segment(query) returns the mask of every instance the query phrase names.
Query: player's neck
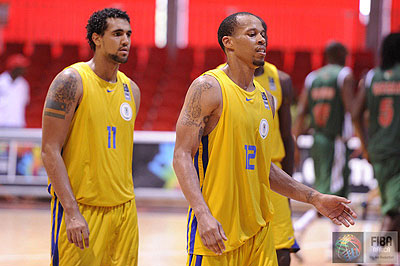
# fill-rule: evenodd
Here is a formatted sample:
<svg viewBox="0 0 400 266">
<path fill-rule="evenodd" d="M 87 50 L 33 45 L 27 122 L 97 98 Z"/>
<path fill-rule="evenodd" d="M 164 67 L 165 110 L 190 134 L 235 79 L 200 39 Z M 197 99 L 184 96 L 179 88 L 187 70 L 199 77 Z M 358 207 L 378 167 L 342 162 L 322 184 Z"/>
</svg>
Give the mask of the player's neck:
<svg viewBox="0 0 400 266">
<path fill-rule="evenodd" d="M 249 67 L 241 62 L 240 63 L 236 61 L 232 60 L 233 61 L 228 61 L 228 63 L 223 69 L 224 71 L 231 80 L 237 85 L 241 88 L 245 90 L 250 92 L 254 90 L 255 89 L 253 83 L 254 73 L 254 69 Z"/>
<path fill-rule="evenodd" d="M 94 56 L 88 63 L 89 65 L 95 73 L 97 75 L 102 79 L 108 82 L 115 83 L 117 80 L 117 73 L 119 68 L 119 64 L 111 61 L 101 55 L 96 55 L 96 52 Z"/>
</svg>

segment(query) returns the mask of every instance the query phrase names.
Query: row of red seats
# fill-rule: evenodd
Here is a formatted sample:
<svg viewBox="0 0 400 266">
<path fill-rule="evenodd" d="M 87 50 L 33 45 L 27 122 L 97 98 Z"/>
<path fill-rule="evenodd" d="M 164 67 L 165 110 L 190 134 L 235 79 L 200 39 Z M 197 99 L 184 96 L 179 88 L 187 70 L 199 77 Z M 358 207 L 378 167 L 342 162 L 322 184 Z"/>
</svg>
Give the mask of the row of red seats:
<svg viewBox="0 0 400 266">
<path fill-rule="evenodd" d="M 141 87 L 142 98 L 140 110 L 136 123 L 136 128 L 146 130 L 174 130 L 176 121 L 183 103 L 186 92 L 192 80 L 204 71 L 214 68 L 225 61 L 225 56 L 219 47 L 203 49 L 190 47 L 177 50 L 174 57 L 169 56 L 167 48 L 148 47 L 131 47 L 130 58 L 126 64 L 121 65 L 121 70 L 134 80 Z M 53 78 L 65 67 L 75 62 L 88 60 L 91 55 L 87 50 L 83 55 L 81 49 L 78 45 L 64 44 L 58 57 L 53 57 L 51 44 L 35 44 L 30 55 L 31 65 L 26 73 L 26 77 L 31 87 L 31 101 L 27 111 L 27 121 L 28 127 L 41 127 L 41 113 L 47 90 Z M 300 92 L 305 77 L 309 72 L 323 64 L 322 60 L 317 64 L 313 63 L 313 53 L 309 51 L 295 51 L 291 71 L 288 67 L 289 63 L 284 50 L 268 50 L 267 60 L 290 74 L 297 94 Z M 372 53 L 361 51 L 352 53 L 351 57 L 356 78 L 360 77 L 362 73 L 374 65 Z M 0 56 L 0 62 L 5 62 L 8 56 L 15 53 L 24 53 L 24 43 L 6 43 L 4 52 Z M 4 71 L 4 64 L 0 64 L 0 70 Z M 323 55 L 319 51 L 318 55 Z"/>
</svg>

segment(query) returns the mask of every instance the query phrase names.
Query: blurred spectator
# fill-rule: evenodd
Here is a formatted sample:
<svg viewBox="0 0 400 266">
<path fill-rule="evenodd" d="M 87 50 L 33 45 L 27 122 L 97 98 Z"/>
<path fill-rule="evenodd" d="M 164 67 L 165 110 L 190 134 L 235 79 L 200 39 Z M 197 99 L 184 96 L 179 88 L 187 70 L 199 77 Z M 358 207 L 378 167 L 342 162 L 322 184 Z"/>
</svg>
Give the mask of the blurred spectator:
<svg viewBox="0 0 400 266">
<path fill-rule="evenodd" d="M 26 124 L 25 119 L 25 109 L 29 101 L 29 83 L 24 79 L 23 75 L 29 64 L 29 60 L 21 54 L 16 54 L 9 57 L 6 64 L 6 68 L 7 70 L 0 74 L 0 127 L 25 127 Z"/>
</svg>

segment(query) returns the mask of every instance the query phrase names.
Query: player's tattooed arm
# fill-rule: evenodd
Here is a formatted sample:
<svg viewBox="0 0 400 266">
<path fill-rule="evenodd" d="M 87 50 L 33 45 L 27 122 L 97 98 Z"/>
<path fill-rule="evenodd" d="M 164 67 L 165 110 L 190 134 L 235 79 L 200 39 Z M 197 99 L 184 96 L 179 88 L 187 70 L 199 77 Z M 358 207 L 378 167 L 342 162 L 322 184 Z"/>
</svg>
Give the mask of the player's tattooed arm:
<svg viewBox="0 0 400 266">
<path fill-rule="evenodd" d="M 210 118 L 210 115 L 206 116 L 203 119 L 203 123 L 200 127 L 198 136 L 199 140 L 200 141 L 204 133 L 205 125 L 207 125 L 208 122 Z"/>
<path fill-rule="evenodd" d="M 67 136 L 73 116 L 77 107 L 82 94 L 82 83 L 80 76 L 76 70 L 69 68 L 60 73 L 54 80 L 50 86 L 43 111 L 42 128 L 42 144 L 41 153 L 44 166 L 51 182 L 52 188 L 63 206 L 64 212 L 64 218 L 67 235 L 69 241 L 82 249 L 89 246 L 89 229 L 87 223 L 79 210 L 76 199 L 71 187 L 67 171 L 61 152 Z"/>
<path fill-rule="evenodd" d="M 313 191 L 309 191 L 307 194 L 306 198 L 306 202 L 308 203 L 312 203 L 313 199 L 315 195 L 315 192 Z"/>
<path fill-rule="evenodd" d="M 45 116 L 49 116 L 61 119 L 65 119 L 67 114 L 75 110 L 79 99 L 78 95 L 78 86 L 82 83 L 81 79 L 79 75 L 75 70 L 67 69 L 59 74 L 54 80 L 51 85 L 49 89 L 45 104 L 43 115 Z"/>
<path fill-rule="evenodd" d="M 215 111 L 221 104 L 220 90 L 218 82 L 213 77 L 207 76 L 201 76 L 193 82 L 188 91 L 182 111 L 177 126 L 182 126 L 189 130 L 193 130 L 197 132 L 197 141 L 200 141 L 202 136 L 206 134 L 210 131 L 210 126 L 209 121 L 215 122 L 211 118 L 215 113 Z"/>
<path fill-rule="evenodd" d="M 174 169 L 183 192 L 194 212 L 198 222 L 198 231 L 203 244 L 209 249 L 217 254 L 221 254 L 225 249 L 224 243 L 227 239 L 221 224 L 213 217 L 201 193 L 199 181 L 196 170 L 193 164 L 193 158 L 199 147 L 201 137 L 208 134 L 215 125 L 222 106 L 222 96 L 220 87 L 216 79 L 213 77 L 205 75 L 200 77 L 193 82 L 188 91 L 176 127 L 176 138 L 173 163 Z"/>
<path fill-rule="evenodd" d="M 354 224 L 353 218 L 357 218 L 356 213 L 347 205 L 351 202 L 348 199 L 332 195 L 323 194 L 297 181 L 289 176 L 281 169 L 271 162 L 271 164 L 269 180 L 271 189 L 280 194 L 289 198 L 299 201 L 311 204 L 323 215 L 331 219 L 337 225 L 343 225 L 347 227 Z"/>
<path fill-rule="evenodd" d="M 202 105 L 201 101 L 203 92 L 208 90 L 213 86 L 207 81 L 202 81 L 197 79 L 193 82 L 192 87 L 193 89 L 191 94 L 188 97 L 188 101 L 184 108 L 183 113 L 182 120 L 182 124 L 186 126 L 190 126 L 201 127 L 206 117 L 201 118 L 202 112 Z"/>
</svg>

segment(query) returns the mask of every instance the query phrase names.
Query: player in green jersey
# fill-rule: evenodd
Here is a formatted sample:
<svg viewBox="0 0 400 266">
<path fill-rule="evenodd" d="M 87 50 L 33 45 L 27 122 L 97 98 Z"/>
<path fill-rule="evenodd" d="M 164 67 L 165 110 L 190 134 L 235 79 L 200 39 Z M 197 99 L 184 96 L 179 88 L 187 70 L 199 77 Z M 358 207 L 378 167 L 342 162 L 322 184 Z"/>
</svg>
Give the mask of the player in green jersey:
<svg viewBox="0 0 400 266">
<path fill-rule="evenodd" d="M 352 116 L 357 134 L 360 138 L 364 152 L 367 158 L 373 164 L 374 175 L 378 182 L 381 196 L 381 212 L 384 217 L 382 227 L 382 231 L 400 231 L 400 48 L 400 33 L 392 33 L 385 38 L 382 45 L 381 58 L 381 66 L 369 71 L 365 78 L 360 81 L 360 90 L 357 96 L 356 103 L 352 111 Z M 369 110 L 368 133 L 368 138 L 364 129 L 364 113 Z"/>
</svg>

